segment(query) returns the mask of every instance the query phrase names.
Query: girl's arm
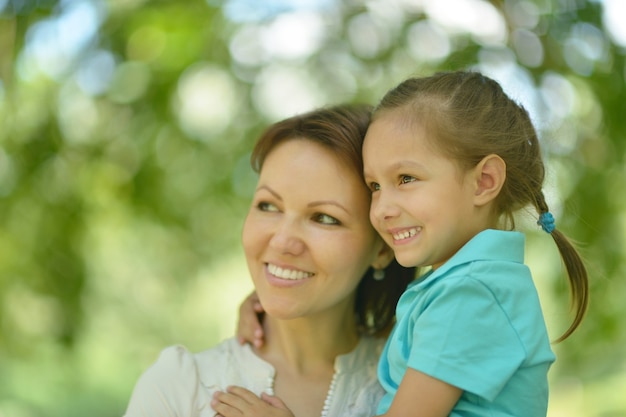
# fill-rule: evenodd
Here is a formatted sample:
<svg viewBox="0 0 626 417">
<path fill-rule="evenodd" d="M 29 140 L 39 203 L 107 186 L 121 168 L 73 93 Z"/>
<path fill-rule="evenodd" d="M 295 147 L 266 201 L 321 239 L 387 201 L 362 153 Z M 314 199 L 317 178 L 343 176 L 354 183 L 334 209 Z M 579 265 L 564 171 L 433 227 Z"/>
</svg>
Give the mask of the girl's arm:
<svg viewBox="0 0 626 417">
<path fill-rule="evenodd" d="M 221 416 L 226 417 L 295 417 L 286 406 L 278 397 L 268 395 L 264 393 L 259 397 L 252 392 L 244 388 L 233 386 L 229 386 L 226 392 L 216 392 L 211 403 L 212 408 Z"/>
<path fill-rule="evenodd" d="M 256 292 L 252 292 L 240 305 L 237 329 L 237 338 L 240 344 L 251 343 L 258 348 L 262 346 L 264 342 L 264 336 L 261 322 L 264 311 Z"/>
<path fill-rule="evenodd" d="M 411 368 L 408 368 L 399 386 L 395 396 L 389 409 L 383 416 L 388 417 L 447 417 L 461 396 L 463 390 Z"/>
</svg>

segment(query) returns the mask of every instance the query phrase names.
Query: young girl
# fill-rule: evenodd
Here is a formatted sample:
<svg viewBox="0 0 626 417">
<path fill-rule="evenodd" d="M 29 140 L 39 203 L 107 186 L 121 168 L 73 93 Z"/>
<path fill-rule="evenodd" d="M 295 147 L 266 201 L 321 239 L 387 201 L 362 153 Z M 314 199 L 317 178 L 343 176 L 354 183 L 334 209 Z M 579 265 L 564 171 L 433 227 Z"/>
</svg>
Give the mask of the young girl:
<svg viewBox="0 0 626 417">
<path fill-rule="evenodd" d="M 588 296 L 587 273 L 579 255 L 564 235 L 557 230 L 543 193 L 544 167 L 535 130 L 526 111 L 507 96 L 496 81 L 475 72 L 453 72 L 406 80 L 386 95 L 375 111 L 363 147 L 365 179 L 372 192 L 370 219 L 402 266 L 431 266 L 430 271 L 411 284 L 397 304 L 397 323 L 379 360 L 378 377 L 386 392 L 376 413 L 387 416 L 546 416 L 548 400 L 547 372 L 554 359 L 537 294 L 529 270 L 524 264 L 524 235 L 513 230 L 515 212 L 530 206 L 536 210 L 539 224 L 555 241 L 567 270 L 576 314 L 573 323 L 558 340 L 567 339 L 581 322 L 587 306 Z"/>
</svg>

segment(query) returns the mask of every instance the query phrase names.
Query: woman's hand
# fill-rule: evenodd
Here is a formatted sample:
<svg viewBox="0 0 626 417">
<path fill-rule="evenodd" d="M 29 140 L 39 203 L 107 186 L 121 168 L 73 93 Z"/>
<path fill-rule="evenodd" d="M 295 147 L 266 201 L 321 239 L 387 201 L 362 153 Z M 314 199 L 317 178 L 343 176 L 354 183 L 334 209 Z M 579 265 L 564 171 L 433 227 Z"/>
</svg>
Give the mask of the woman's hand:
<svg viewBox="0 0 626 417">
<path fill-rule="evenodd" d="M 215 392 L 211 404 L 212 408 L 222 417 L 295 417 L 286 406 L 278 397 L 273 396 L 263 393 L 260 398 L 250 391 L 241 387 L 229 386 L 226 392 Z"/>
<path fill-rule="evenodd" d="M 253 292 L 244 300 L 239 309 L 239 315 L 237 329 L 237 338 L 240 344 L 251 343 L 257 348 L 260 348 L 264 342 L 264 338 L 263 329 L 261 324 L 262 316 L 264 312 L 256 292 Z"/>
</svg>

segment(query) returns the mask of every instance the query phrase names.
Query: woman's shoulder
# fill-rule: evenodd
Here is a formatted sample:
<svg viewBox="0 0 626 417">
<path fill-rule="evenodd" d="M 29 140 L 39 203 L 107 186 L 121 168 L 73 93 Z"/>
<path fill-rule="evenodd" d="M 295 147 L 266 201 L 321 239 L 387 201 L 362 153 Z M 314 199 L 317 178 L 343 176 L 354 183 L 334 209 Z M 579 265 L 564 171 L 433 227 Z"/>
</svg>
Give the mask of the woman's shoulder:
<svg viewBox="0 0 626 417">
<path fill-rule="evenodd" d="M 200 352 L 193 355 L 197 368 L 198 375 L 204 387 L 210 391 L 224 389 L 229 385 L 237 385 L 242 386 L 260 395 L 261 392 L 270 392 L 275 374 L 274 367 L 256 355 L 249 344 L 241 345 L 236 338 L 231 338 L 209 349 Z"/>
<path fill-rule="evenodd" d="M 241 385 L 259 393 L 267 388 L 273 376 L 273 369 L 256 357 L 248 345 L 241 346 L 235 338 L 226 340 L 211 348 L 195 353 L 181 345 L 170 346 L 162 350 L 158 358 L 140 377 L 133 392 L 126 416 L 130 417 L 141 416 L 169 416 L 170 414 L 162 414 L 168 410 L 173 411 L 177 415 L 198 416 L 211 415 L 210 402 L 213 393 L 218 390 L 223 390 L 229 385 Z"/>
<path fill-rule="evenodd" d="M 163 349 L 155 362 L 141 375 L 134 388 L 125 416 L 129 417 L 160 416 L 182 415 L 197 416 L 197 407 L 194 400 L 198 389 L 198 375 L 193 354 L 183 346 L 177 345 Z"/>
<path fill-rule="evenodd" d="M 212 347 L 199 352 L 193 353 L 183 346 L 177 345 L 168 347 L 163 350 L 153 367 L 158 374 L 174 380 L 180 378 L 187 380 L 196 379 L 205 386 L 222 385 L 221 381 L 236 381 L 241 378 L 240 374 L 256 374 L 261 373 L 265 375 L 269 372 L 271 367 L 254 353 L 249 345 L 242 345 L 234 338 L 229 338 Z M 259 371 L 250 372 L 251 366 Z"/>
<path fill-rule="evenodd" d="M 148 390 L 161 392 L 167 395 L 176 395 L 195 392 L 202 385 L 203 379 L 211 379 L 211 375 L 221 375 L 223 367 L 227 366 L 225 362 L 232 363 L 231 357 L 239 355 L 237 342 L 228 339 L 211 348 L 198 353 L 193 353 L 186 347 L 182 345 L 175 345 L 169 346 L 162 350 L 157 359 L 140 377 L 135 390 L 140 392 Z"/>
<path fill-rule="evenodd" d="M 185 347 L 181 345 L 174 345 L 166 348 L 161 351 L 157 359 L 143 374 L 141 379 L 149 379 L 154 382 L 156 381 L 171 382 L 181 379 L 187 379 L 187 376 L 195 373 L 195 362 L 193 358 L 193 354 Z"/>
<path fill-rule="evenodd" d="M 237 354 L 238 345 L 234 339 L 228 339 L 215 346 L 197 353 L 193 353 L 186 347 L 182 345 L 173 345 L 165 348 L 161 351 L 157 360 L 146 372 L 160 375 L 164 375 L 170 378 L 176 378 L 177 376 L 185 378 L 193 374 L 197 374 L 200 369 L 203 365 L 219 363 L 220 359 Z"/>
<path fill-rule="evenodd" d="M 230 338 L 210 348 L 194 354 L 193 356 L 201 375 L 208 373 L 214 374 L 217 370 L 223 370 L 232 377 L 239 373 L 243 373 L 250 374 L 252 368 L 259 371 L 251 372 L 254 374 L 261 373 L 265 375 L 274 369 L 269 364 L 255 354 L 249 344 L 240 344 L 236 338 Z"/>
</svg>

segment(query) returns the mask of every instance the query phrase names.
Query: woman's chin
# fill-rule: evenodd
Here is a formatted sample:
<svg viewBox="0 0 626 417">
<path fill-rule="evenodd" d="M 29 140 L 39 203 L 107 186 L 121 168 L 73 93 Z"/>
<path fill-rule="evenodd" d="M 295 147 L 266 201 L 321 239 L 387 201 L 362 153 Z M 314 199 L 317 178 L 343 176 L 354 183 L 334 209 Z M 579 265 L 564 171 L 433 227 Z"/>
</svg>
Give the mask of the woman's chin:
<svg viewBox="0 0 626 417">
<path fill-rule="evenodd" d="M 268 316 L 280 320 L 288 320 L 301 317 L 300 309 L 298 307 L 297 303 L 292 301 L 271 299 L 261 299 L 261 303 L 263 306 L 266 316 Z"/>
</svg>

